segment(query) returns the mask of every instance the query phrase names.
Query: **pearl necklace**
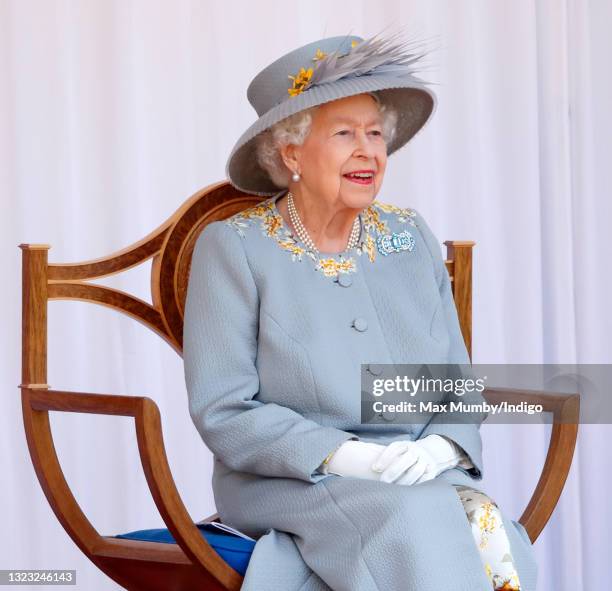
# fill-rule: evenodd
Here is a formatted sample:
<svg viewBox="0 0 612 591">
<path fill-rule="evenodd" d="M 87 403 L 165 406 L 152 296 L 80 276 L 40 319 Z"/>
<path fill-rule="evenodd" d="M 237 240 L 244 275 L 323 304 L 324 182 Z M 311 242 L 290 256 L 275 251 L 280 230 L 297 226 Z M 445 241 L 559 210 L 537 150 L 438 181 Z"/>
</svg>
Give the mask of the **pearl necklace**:
<svg viewBox="0 0 612 591">
<path fill-rule="evenodd" d="M 318 254 L 319 250 L 315 245 L 308 233 L 301 220 L 296 209 L 292 193 L 289 191 L 287 194 L 287 201 L 288 209 L 291 221 L 301 242 L 305 244 L 308 249 Z M 359 215 L 357 216 L 354 221 L 353 225 L 346 248 L 344 252 L 353 249 L 357 244 L 361 227 Z"/>
</svg>

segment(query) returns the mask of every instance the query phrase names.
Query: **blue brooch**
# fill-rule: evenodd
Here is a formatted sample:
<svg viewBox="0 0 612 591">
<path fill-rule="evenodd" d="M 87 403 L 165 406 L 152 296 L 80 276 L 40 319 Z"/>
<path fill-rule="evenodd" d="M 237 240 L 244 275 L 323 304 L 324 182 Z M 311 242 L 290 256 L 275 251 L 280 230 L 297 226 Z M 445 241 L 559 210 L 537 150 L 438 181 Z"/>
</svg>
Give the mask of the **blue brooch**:
<svg viewBox="0 0 612 591">
<path fill-rule="evenodd" d="M 402 231 L 403 232 L 382 235 L 378 237 L 376 242 L 378 251 L 385 256 L 392 252 L 399 252 L 405 250 L 412 251 L 415 245 L 415 241 L 412 235 L 406 230 Z"/>
</svg>

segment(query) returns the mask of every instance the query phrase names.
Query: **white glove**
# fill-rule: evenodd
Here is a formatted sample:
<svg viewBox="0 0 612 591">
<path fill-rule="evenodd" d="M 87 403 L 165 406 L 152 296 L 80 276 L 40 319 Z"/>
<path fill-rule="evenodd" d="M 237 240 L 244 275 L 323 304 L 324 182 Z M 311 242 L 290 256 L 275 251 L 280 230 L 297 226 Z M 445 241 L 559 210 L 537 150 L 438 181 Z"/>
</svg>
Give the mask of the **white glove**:
<svg viewBox="0 0 612 591">
<path fill-rule="evenodd" d="M 352 477 L 375 480 L 379 480 L 381 474 L 372 470 L 372 465 L 385 449 L 388 446 L 379 444 L 355 440 L 347 440 L 335 451 L 327 464 L 321 464 L 319 471 L 324 474 L 331 473 L 347 477 Z"/>
<path fill-rule="evenodd" d="M 449 439 L 436 434 L 432 434 L 422 439 L 414 441 L 405 440 L 395 441 L 389 444 L 371 468 L 376 472 L 380 472 L 380 481 L 406 485 L 417 484 L 434 478 L 444 471 L 459 465 L 463 467 L 474 467 L 462 448 Z"/>
<path fill-rule="evenodd" d="M 448 464 L 448 468 L 443 468 L 442 471 L 456 466 L 460 466 L 468 469 L 474 467 L 468 456 L 461 446 L 460 446 L 451 439 L 442 435 L 432 434 L 422 439 L 417 440 L 416 443 L 424 446 L 439 464 Z"/>
</svg>

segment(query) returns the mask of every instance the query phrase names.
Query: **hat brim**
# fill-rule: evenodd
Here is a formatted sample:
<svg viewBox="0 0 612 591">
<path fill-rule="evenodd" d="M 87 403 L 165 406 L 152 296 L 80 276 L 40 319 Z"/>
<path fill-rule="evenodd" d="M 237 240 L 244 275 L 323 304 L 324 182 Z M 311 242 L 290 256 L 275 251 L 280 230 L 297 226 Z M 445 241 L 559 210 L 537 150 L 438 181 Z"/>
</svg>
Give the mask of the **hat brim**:
<svg viewBox="0 0 612 591">
<path fill-rule="evenodd" d="M 425 86 L 423 82 L 413 76 L 397 77 L 380 75 L 376 76 L 365 75 L 346 79 L 341 79 L 331 83 L 314 86 L 296 96 L 284 101 L 264 114 L 243 133 L 233 148 L 226 165 L 226 175 L 231 184 L 242 192 L 264 196 L 276 195 L 280 189 L 271 180 L 268 174 L 258 163 L 255 151 L 255 140 L 256 136 L 287 117 L 309 108 L 342 98 L 372 91 L 377 91 L 381 101 L 397 111 L 398 117 L 395 137 L 388 147 L 389 156 L 408 142 L 421 129 L 434 113 L 437 103 L 435 94 Z"/>
</svg>

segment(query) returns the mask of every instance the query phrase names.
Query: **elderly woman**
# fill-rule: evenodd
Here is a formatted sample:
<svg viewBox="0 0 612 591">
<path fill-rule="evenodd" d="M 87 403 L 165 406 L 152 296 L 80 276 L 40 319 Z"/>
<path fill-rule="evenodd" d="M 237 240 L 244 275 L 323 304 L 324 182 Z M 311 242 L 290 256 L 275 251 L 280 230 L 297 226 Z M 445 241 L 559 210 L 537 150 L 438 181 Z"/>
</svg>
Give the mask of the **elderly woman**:
<svg viewBox="0 0 612 591">
<path fill-rule="evenodd" d="M 522 525 L 505 517 L 497 505 L 478 488 L 483 472 L 479 422 L 454 423 L 442 412 L 432 413 L 425 423 L 399 423 L 389 412 L 364 422 L 361 413 L 362 365 L 372 379 L 396 364 L 469 364 L 440 247 L 419 212 L 377 200 L 387 165 L 387 156 L 408 142 L 434 112 L 435 96 L 411 71 L 416 58 L 391 41 L 346 36 L 323 39 L 290 52 L 263 70 L 249 86 L 248 96 L 260 117 L 239 140 L 228 161 L 228 178 L 239 190 L 268 198 L 224 220 L 210 223 L 197 239 L 193 255 L 184 316 L 184 364 L 191 416 L 204 442 L 214 454 L 213 492 L 222 521 L 258 539 L 241 588 L 256 591 L 417 591 L 515 589 L 535 591 L 537 569 L 529 539 Z"/>
</svg>

